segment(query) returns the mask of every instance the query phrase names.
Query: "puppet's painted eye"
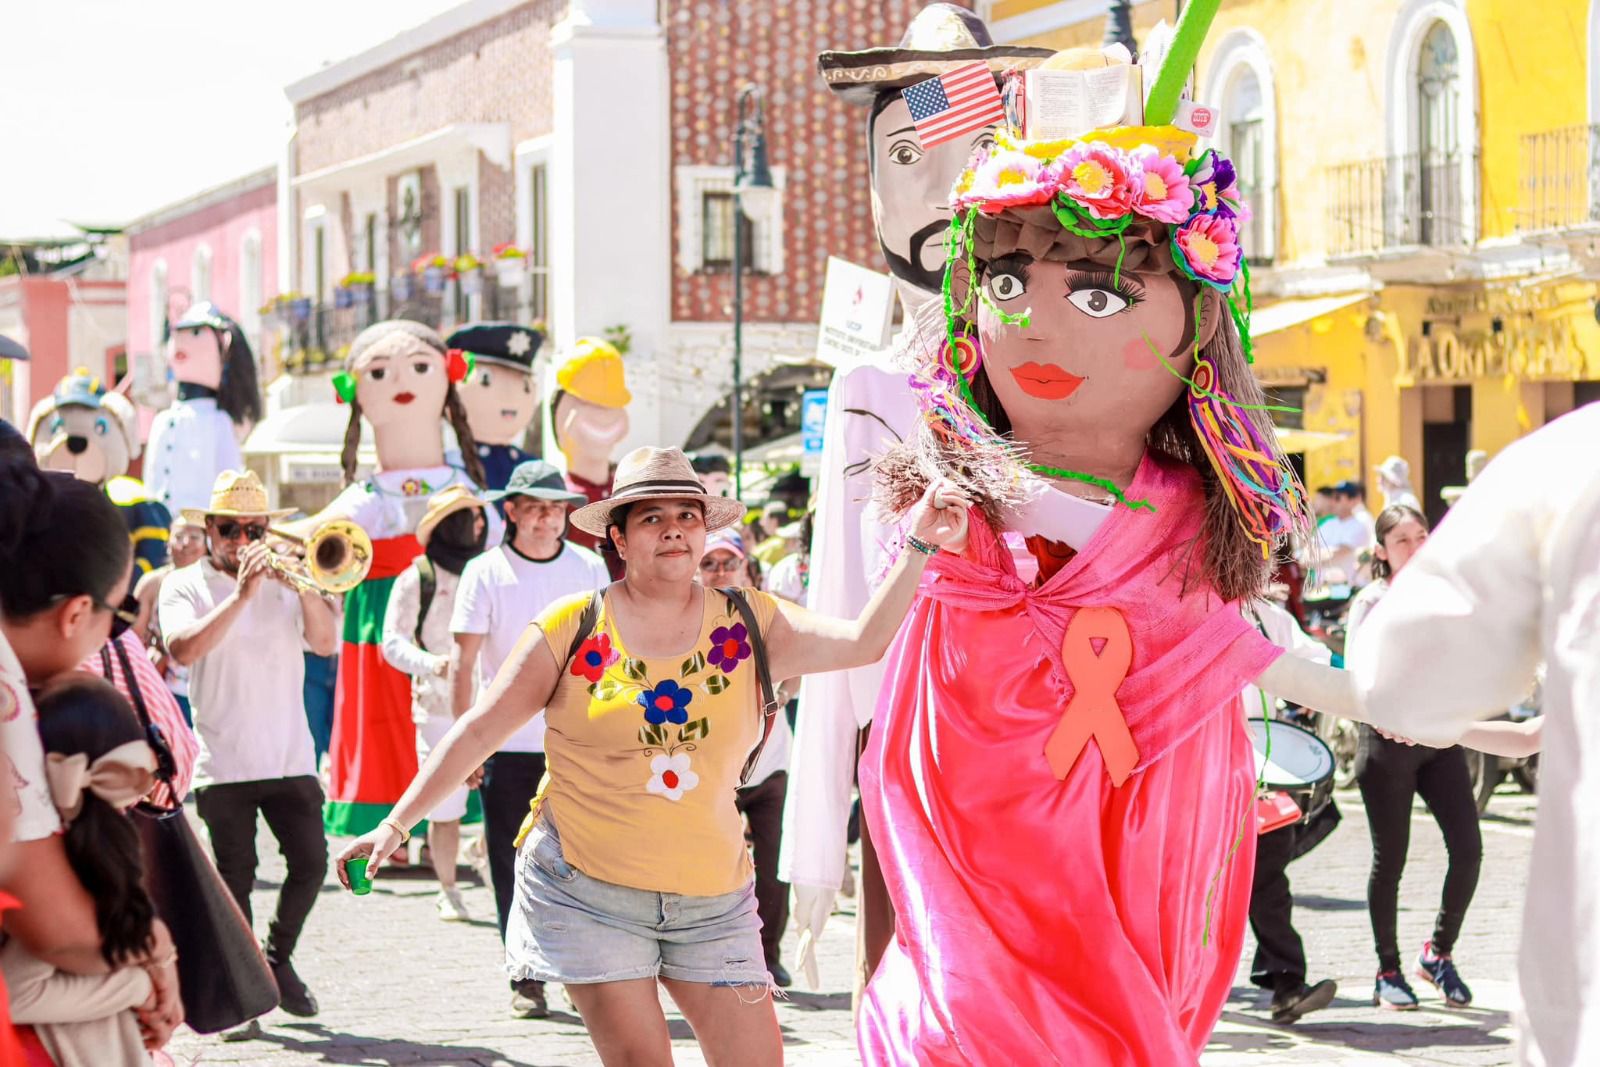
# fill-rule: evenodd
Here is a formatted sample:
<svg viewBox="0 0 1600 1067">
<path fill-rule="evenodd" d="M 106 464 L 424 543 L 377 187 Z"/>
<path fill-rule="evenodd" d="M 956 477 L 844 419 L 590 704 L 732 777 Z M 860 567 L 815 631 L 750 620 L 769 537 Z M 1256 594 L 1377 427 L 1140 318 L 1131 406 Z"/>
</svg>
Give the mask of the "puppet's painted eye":
<svg viewBox="0 0 1600 1067">
<path fill-rule="evenodd" d="M 1111 290 L 1096 288 L 1074 290 L 1066 298 L 1081 311 L 1094 318 L 1108 317 L 1130 306 L 1130 302 L 1121 295 Z"/>
<path fill-rule="evenodd" d="M 110 428 L 108 420 L 103 416 L 96 418 L 94 425 L 95 433 L 99 436 L 104 436 L 108 433 Z"/>
<path fill-rule="evenodd" d="M 908 139 L 902 139 L 893 143 L 889 148 L 887 155 L 890 160 L 899 165 L 913 165 L 923 157 L 924 153 L 920 147 Z"/>
<path fill-rule="evenodd" d="M 415 360 L 412 365 L 414 373 L 420 376 L 425 376 L 433 372 L 435 361 L 425 359 L 423 360 Z"/>
<path fill-rule="evenodd" d="M 369 379 L 373 381 L 384 381 L 387 376 L 387 367 L 374 367 L 367 372 Z"/>
<path fill-rule="evenodd" d="M 475 378 L 477 384 L 484 388 L 490 388 L 492 384 L 492 380 L 490 372 L 486 369 L 478 372 Z"/>
<path fill-rule="evenodd" d="M 64 419 L 60 415 L 56 415 L 50 421 L 48 425 L 49 432 L 53 435 L 62 431 L 65 427 Z"/>
<path fill-rule="evenodd" d="M 1026 292 L 1026 284 L 1018 274 L 1000 273 L 992 276 L 988 282 L 991 295 L 998 301 L 1005 302 L 1020 296 Z"/>
</svg>

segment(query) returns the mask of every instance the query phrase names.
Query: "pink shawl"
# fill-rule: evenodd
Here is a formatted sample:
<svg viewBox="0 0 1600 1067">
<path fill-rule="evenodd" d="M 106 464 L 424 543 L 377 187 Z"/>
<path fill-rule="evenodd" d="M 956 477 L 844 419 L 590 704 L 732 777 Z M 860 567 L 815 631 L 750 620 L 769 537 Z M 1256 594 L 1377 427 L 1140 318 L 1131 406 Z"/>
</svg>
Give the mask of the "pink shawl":
<svg viewBox="0 0 1600 1067">
<path fill-rule="evenodd" d="M 1251 747 L 1236 710 L 1239 691 L 1280 654 L 1199 576 L 1182 595 L 1185 560 L 1199 564 L 1203 499 L 1197 475 L 1187 467 L 1147 455 L 1128 495 L 1150 499 L 1157 511 L 1115 512 L 1074 559 L 1036 590 L 1019 580 L 1009 552 L 987 525 L 976 521 L 966 558 L 938 557 L 896 645 L 861 772 L 862 794 L 897 915 L 897 936 L 869 988 L 860 1019 L 860 1045 L 866 1064 L 1193 1064 L 1221 1012 L 1243 942 L 1253 853 L 1246 819 L 1253 789 Z M 1137 768 L 1121 786 L 1113 786 L 1096 742 L 1090 740 L 1062 781 L 1051 771 L 1043 748 L 1075 692 L 1060 646 L 1077 608 L 1115 608 L 1131 633 L 1132 664 L 1114 694 L 1138 751 Z"/>
</svg>

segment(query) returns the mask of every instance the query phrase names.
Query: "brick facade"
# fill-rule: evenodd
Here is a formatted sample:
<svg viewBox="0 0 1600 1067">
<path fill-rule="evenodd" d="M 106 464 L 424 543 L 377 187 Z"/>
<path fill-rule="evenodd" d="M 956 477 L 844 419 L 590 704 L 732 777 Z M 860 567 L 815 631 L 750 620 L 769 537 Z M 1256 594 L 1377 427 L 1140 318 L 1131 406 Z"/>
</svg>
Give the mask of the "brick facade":
<svg viewBox="0 0 1600 1067">
<path fill-rule="evenodd" d="M 300 174 L 381 151 L 453 123 L 510 123 L 514 142 L 550 132 L 554 110 L 550 98 L 550 28 L 566 14 L 566 0 L 536 0 L 302 103 L 298 109 L 297 168 Z"/>
<path fill-rule="evenodd" d="M 782 201 L 785 269 L 781 275 L 748 277 L 744 297 L 745 317 L 751 321 L 814 322 L 819 312 L 826 259 L 831 254 L 877 269 L 884 269 L 871 221 L 864 139 L 865 110 L 844 103 L 824 88 L 816 73 L 815 56 L 823 50 L 849 50 L 895 44 L 923 0 L 666 0 L 664 16 L 671 68 L 673 165 L 730 165 L 738 90 L 752 80 L 764 89 L 770 164 L 787 169 Z M 674 266 L 673 319 L 680 321 L 715 321 L 727 319 L 733 281 L 727 272 L 689 274 Z M 674 246 L 679 222 L 674 212 Z"/>
</svg>

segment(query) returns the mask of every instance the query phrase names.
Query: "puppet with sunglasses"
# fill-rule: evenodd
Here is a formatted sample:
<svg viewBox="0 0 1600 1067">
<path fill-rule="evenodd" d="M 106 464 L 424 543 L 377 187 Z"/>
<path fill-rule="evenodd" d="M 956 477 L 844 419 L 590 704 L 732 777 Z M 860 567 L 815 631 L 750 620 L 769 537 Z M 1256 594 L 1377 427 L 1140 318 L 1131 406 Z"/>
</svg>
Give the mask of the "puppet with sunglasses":
<svg viewBox="0 0 1600 1067">
<path fill-rule="evenodd" d="M 333 725 L 329 797 L 325 819 L 329 833 L 351 837 L 377 828 L 416 773 L 417 763 L 409 678 L 384 660 L 378 640 L 394 579 L 423 551 L 414 534 L 432 496 L 456 484 L 481 493 L 486 475 L 458 388 L 471 372 L 472 358 L 448 347 L 434 330 L 413 321 L 389 320 L 373 324 L 356 337 L 334 384 L 340 402 L 351 407 L 342 459 L 346 488 L 318 515 L 293 525 L 305 533 L 332 519 L 350 519 L 362 528 L 373 541 L 373 562 L 364 582 L 345 595 L 344 637 L 340 652 L 338 698 Z M 372 428 L 377 468 L 363 477 L 357 472 L 363 419 Z M 459 447 L 460 468 L 448 462 L 443 424 L 448 421 Z M 490 509 L 487 544 L 498 544 L 503 528 L 500 516 Z"/>
</svg>

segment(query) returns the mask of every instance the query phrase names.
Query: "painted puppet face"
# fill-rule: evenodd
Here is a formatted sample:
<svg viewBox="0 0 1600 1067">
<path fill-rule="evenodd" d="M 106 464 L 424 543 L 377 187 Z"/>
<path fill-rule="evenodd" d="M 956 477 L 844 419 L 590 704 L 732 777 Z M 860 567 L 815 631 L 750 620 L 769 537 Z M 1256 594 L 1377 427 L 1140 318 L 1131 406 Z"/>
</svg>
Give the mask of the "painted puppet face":
<svg viewBox="0 0 1600 1067">
<path fill-rule="evenodd" d="M 994 143 L 990 129 L 925 149 L 915 131 L 906 102 L 897 95 L 872 121 L 870 132 L 872 159 L 871 189 L 873 210 L 880 244 L 891 273 L 899 280 L 931 296 L 941 288 L 945 262 L 945 235 L 952 215 L 949 207 L 950 189 L 967 164 L 975 148 Z"/>
<path fill-rule="evenodd" d="M 577 455 L 596 459 L 609 457 L 612 451 L 628 434 L 629 422 L 627 409 L 603 407 L 568 394 L 562 397 L 555 413 L 555 434 L 558 446 L 569 458 Z"/>
<path fill-rule="evenodd" d="M 128 443 L 117 417 L 110 409 L 73 405 L 59 407 L 41 421 L 35 431 L 34 447 L 40 468 L 68 472 L 78 479 L 101 485 L 109 478 L 126 473 L 131 459 Z"/>
<path fill-rule="evenodd" d="M 357 382 L 357 397 L 363 415 L 377 431 L 398 428 L 437 436 L 449 385 L 444 355 L 419 339 L 397 330 L 383 337 L 364 351 L 352 370 Z"/>
<path fill-rule="evenodd" d="M 977 315 L 984 365 L 992 387 L 1014 425 L 1037 429 L 1068 419 L 1083 427 L 1104 427 L 1108 435 L 1134 429 L 1142 435 L 1171 407 L 1192 369 L 1195 332 L 1194 290 L 1167 273 L 1124 273 L 1117 279 L 1109 268 L 1092 262 L 1070 263 L 1041 260 L 1019 253 L 998 257 L 987 266 L 981 282 L 994 305 L 1007 314 L 1029 313 L 1029 326 L 1006 326 L 982 300 Z M 1215 302 L 1207 299 L 1205 315 L 1214 314 Z"/>
<path fill-rule="evenodd" d="M 223 364 L 223 335 L 209 327 L 175 330 L 171 342 L 170 366 L 177 381 L 216 389 L 220 387 Z"/>
<path fill-rule="evenodd" d="M 522 442 L 537 406 L 537 392 L 532 374 L 515 368 L 496 363 L 480 362 L 458 388 L 474 438 L 481 444 L 500 445 L 514 445 Z"/>
</svg>

